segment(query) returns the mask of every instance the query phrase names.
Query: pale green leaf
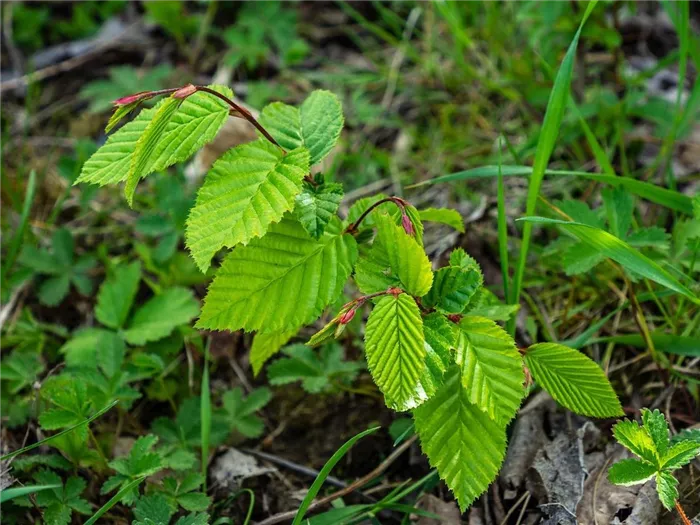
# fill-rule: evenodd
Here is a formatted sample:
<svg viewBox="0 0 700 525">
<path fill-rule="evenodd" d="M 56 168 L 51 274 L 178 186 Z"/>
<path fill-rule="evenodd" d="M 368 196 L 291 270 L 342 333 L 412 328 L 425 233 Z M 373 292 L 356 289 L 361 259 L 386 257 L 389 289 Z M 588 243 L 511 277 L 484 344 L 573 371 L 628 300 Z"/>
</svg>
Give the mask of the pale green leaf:
<svg viewBox="0 0 700 525">
<path fill-rule="evenodd" d="M 125 322 L 137 291 L 141 276 L 141 266 L 139 262 L 134 262 L 130 264 L 123 264 L 116 267 L 113 272 L 103 283 L 98 292 L 95 314 L 99 322 L 108 327 L 115 329 L 121 328 Z"/>
<path fill-rule="evenodd" d="M 121 182 L 127 178 L 138 139 L 142 136 L 158 107 L 142 110 L 135 119 L 125 125 L 107 139 L 106 143 L 85 162 L 82 168 L 80 176 L 75 180 L 74 184 L 85 183 L 99 184 L 101 186 Z"/>
<path fill-rule="evenodd" d="M 683 441 L 672 445 L 661 457 L 661 467 L 665 469 L 675 469 L 683 467 L 700 454 L 700 444 L 693 441 Z"/>
<path fill-rule="evenodd" d="M 189 323 L 199 313 L 199 305 L 189 289 L 175 287 L 168 289 L 154 297 L 136 311 L 127 328 L 124 332 L 124 337 L 129 344 L 140 345 L 166 337 L 178 326 Z"/>
<path fill-rule="evenodd" d="M 386 290 L 390 286 L 397 286 L 413 296 L 420 297 L 428 293 L 431 287 L 433 278 L 430 261 L 422 248 L 415 239 L 406 234 L 403 228 L 395 224 L 391 216 L 385 213 L 374 213 L 377 229 L 377 235 L 367 256 L 359 258 L 355 278 L 358 286 L 362 292 L 367 294 Z"/>
<path fill-rule="evenodd" d="M 513 340 L 497 323 L 485 318 L 468 316 L 463 318 L 457 326 L 457 335 L 455 359 L 461 370 L 463 388 L 470 401 L 499 423 L 504 425 L 513 418 L 519 407 L 525 392 L 524 385 L 525 380 L 522 357 L 516 348 Z"/>
<path fill-rule="evenodd" d="M 657 473 L 657 469 L 655 465 L 647 462 L 634 459 L 623 459 L 612 466 L 608 472 L 608 479 L 612 484 L 626 486 L 644 483 L 653 477 Z"/>
<path fill-rule="evenodd" d="M 419 216 L 422 221 L 435 222 L 447 225 L 462 233 L 465 231 L 464 222 L 463 218 L 456 210 L 447 208 L 428 208 L 423 210 L 419 210 Z"/>
<path fill-rule="evenodd" d="M 454 324 L 448 321 L 442 314 L 433 313 L 426 316 L 423 321 L 426 355 L 426 366 L 419 381 L 430 398 L 442 385 L 445 371 L 455 362 L 452 355 L 452 348 L 455 343 Z"/>
<path fill-rule="evenodd" d="M 201 91 L 193 94 L 184 99 L 175 114 L 170 118 L 169 122 L 156 146 L 153 156 L 153 164 L 149 169 L 153 171 L 161 171 L 176 163 L 185 161 L 205 145 L 213 140 L 228 118 L 230 107 L 226 102 L 213 95 Z M 229 98 L 233 98 L 233 93 L 228 87 L 220 85 L 210 85 L 209 88 Z"/>
<path fill-rule="evenodd" d="M 260 372 L 265 362 L 279 351 L 297 332 L 297 330 L 257 334 L 253 340 L 249 358 L 255 377 Z"/>
<path fill-rule="evenodd" d="M 316 90 L 304 101 L 300 109 L 301 133 L 305 147 L 310 151 L 310 165 L 314 165 L 321 161 L 331 150 L 335 145 L 343 128 L 344 120 L 342 108 L 340 101 L 334 93 L 324 90 Z"/>
<path fill-rule="evenodd" d="M 629 234 L 625 240 L 630 246 L 637 248 L 642 248 L 646 247 L 651 248 L 655 248 L 659 250 L 666 250 L 669 246 L 670 235 L 664 230 L 658 227 L 651 227 L 647 228 L 642 228 Z"/>
<path fill-rule="evenodd" d="M 333 183 L 324 183 L 317 187 L 307 185 L 301 193 L 296 196 L 296 202 L 294 210 L 296 216 L 306 231 L 314 238 L 319 238 L 323 233 L 327 224 L 336 214 L 340 203 L 343 197 L 343 190 L 341 184 Z"/>
<path fill-rule="evenodd" d="M 466 509 L 474 499 L 483 493 L 496 476 L 504 459 L 506 446 L 506 435 L 504 426 L 497 423 L 471 402 L 468 392 L 462 387 L 460 369 L 455 366 L 446 372 L 444 383 L 434 396 L 414 411 L 415 426 L 420 439 L 422 448 L 430 462 L 455 495 L 462 511 Z"/>
<path fill-rule="evenodd" d="M 623 415 L 622 407 L 613 389 L 604 373 L 596 363 L 578 351 L 557 343 L 541 343 L 529 347 L 525 354 L 525 361 L 533 377 L 559 404 L 579 414 L 601 418 Z"/>
<path fill-rule="evenodd" d="M 365 331 L 365 351 L 369 369 L 376 384 L 385 396 L 387 406 L 398 411 L 408 410 L 416 407 L 427 399 L 427 395 L 419 383 L 419 379 L 426 365 L 423 326 L 420 311 L 413 298 L 405 294 L 383 296 L 377 303 L 370 314 Z"/>
<path fill-rule="evenodd" d="M 649 279 L 688 297 L 695 303 L 700 304 L 700 301 L 693 292 L 680 282 L 670 273 L 654 261 L 645 256 L 620 239 L 600 229 L 578 223 L 532 216 L 519 219 L 524 221 L 549 225 L 557 225 L 573 235 L 582 242 L 598 250 L 607 257 L 619 263 L 624 268 Z"/>
<path fill-rule="evenodd" d="M 656 465 L 659 461 L 655 445 L 650 435 L 644 428 L 639 426 L 636 422 L 628 420 L 623 420 L 613 426 L 613 435 L 618 442 L 633 453 L 646 461 Z"/>
<path fill-rule="evenodd" d="M 186 241 L 193 257 L 202 271 L 206 271 L 214 254 L 223 247 L 232 247 L 238 244 L 246 244 L 253 239 L 265 235 L 270 225 L 281 220 L 285 212 L 293 209 L 296 195 L 302 190 L 302 180 L 309 168 L 309 155 L 305 149 L 298 149 L 285 154 L 265 139 L 260 139 L 254 142 L 238 146 L 230 150 L 214 164 L 198 194 L 196 202 L 187 220 Z"/>
<path fill-rule="evenodd" d="M 125 345 L 123 339 L 114 331 L 98 328 L 86 328 L 73 334 L 73 337 L 58 350 L 65 355 L 65 362 L 70 367 L 95 367 L 99 365 L 108 377 L 112 377 L 121 367 L 125 352 Z"/>
<path fill-rule="evenodd" d="M 130 104 L 116 107 L 113 113 L 110 117 L 108 123 L 105 128 L 105 133 L 109 133 L 118 123 L 132 111 L 138 107 L 141 101 L 137 101 Z"/>
<path fill-rule="evenodd" d="M 689 428 L 683 430 L 671 438 L 671 445 L 685 441 L 692 441 L 700 445 L 700 428 Z"/>
<path fill-rule="evenodd" d="M 256 330 L 268 333 L 292 330 L 315 320 L 327 306 L 337 299 L 350 274 L 357 255 L 357 245 L 352 235 L 344 234 L 339 219 L 332 220 L 319 240 L 310 238 L 298 221 L 286 217 L 279 223 L 273 225 L 267 235 L 233 251 L 227 256 L 209 288 L 197 327 L 218 330 Z"/>
<path fill-rule="evenodd" d="M 138 139 L 133 153 L 125 187 L 125 196 L 130 206 L 132 205 L 134 193 L 140 179 L 146 177 L 152 170 L 155 158 L 155 153 L 159 143 L 169 123 L 183 101 L 175 98 L 169 97 L 156 107 L 156 111 L 143 133 Z"/>
<path fill-rule="evenodd" d="M 301 131 L 301 117 L 299 109 L 281 102 L 274 102 L 264 107 L 259 118 L 260 123 L 284 149 L 291 150 L 296 149 L 304 145 L 304 142 Z"/>
<path fill-rule="evenodd" d="M 659 498 L 664 507 L 668 510 L 674 509 L 675 503 L 679 496 L 677 487 L 678 485 L 678 480 L 673 475 L 665 471 L 656 473 L 656 487 Z"/>
<path fill-rule="evenodd" d="M 335 145 L 340 135 L 344 122 L 341 103 L 335 94 L 324 90 L 316 90 L 305 100 L 300 109 L 278 102 L 270 104 L 263 109 L 260 118 L 260 123 L 284 149 L 294 149 L 304 145 L 310 153 L 310 166 L 314 165 L 321 161 L 331 150 Z"/>
</svg>

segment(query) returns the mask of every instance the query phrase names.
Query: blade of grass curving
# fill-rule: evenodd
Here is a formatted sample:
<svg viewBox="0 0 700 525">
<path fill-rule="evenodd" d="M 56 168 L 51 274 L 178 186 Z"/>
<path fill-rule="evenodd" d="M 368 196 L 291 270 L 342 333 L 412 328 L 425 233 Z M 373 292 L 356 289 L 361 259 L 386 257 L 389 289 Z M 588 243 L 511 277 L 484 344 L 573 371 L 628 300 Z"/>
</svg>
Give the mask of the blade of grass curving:
<svg viewBox="0 0 700 525">
<path fill-rule="evenodd" d="M 31 170 L 25 191 L 25 195 L 19 224 L 11 241 L 5 259 L 5 263 L 2 270 L 3 276 L 7 278 L 21 247 L 28 222 L 29 216 L 36 191 L 36 172 Z"/>
<path fill-rule="evenodd" d="M 0 504 L 11 500 L 15 498 L 49 489 L 60 488 L 61 484 L 55 484 L 51 485 L 41 485 L 27 486 L 8 488 L 0 491 Z"/>
<path fill-rule="evenodd" d="M 693 215 L 692 199 L 684 194 L 643 181 L 620 176 L 568 170 L 553 170 L 547 169 L 544 173 L 549 176 L 569 176 L 585 178 L 613 186 L 621 186 L 637 196 L 688 215 Z M 488 165 L 438 177 L 418 184 L 412 187 L 443 182 L 449 182 L 473 179 L 498 177 L 499 169 L 497 165 Z M 501 167 L 503 176 L 532 176 L 534 167 L 515 165 L 506 165 Z"/>
<path fill-rule="evenodd" d="M 4 461 L 45 444 L 58 437 L 66 434 L 82 426 L 90 423 L 114 407 L 120 400 L 114 400 L 113 402 L 106 406 L 89 418 L 58 433 L 48 437 L 38 442 L 7 454 L 0 457 L 0 461 Z"/>
<path fill-rule="evenodd" d="M 509 271 L 508 248 L 508 242 L 507 221 L 505 211 L 505 198 L 504 179 L 502 171 L 501 154 L 501 141 L 499 138 L 498 153 L 498 174 L 497 195 L 498 231 L 499 255 L 501 266 L 504 296 L 507 300 L 509 296 Z"/>
<path fill-rule="evenodd" d="M 203 366 L 203 370 L 200 399 L 201 435 L 201 472 L 203 480 L 203 491 L 206 492 L 207 482 L 208 460 L 209 452 L 212 414 L 211 403 L 211 398 L 209 374 L 209 354 L 211 341 L 210 337 L 205 347 L 205 357 Z"/>
<path fill-rule="evenodd" d="M 687 297 L 696 304 L 700 304 L 700 299 L 694 293 L 658 264 L 641 253 L 622 240 L 599 228 L 580 223 L 534 216 L 520 218 L 516 220 L 532 224 L 539 224 L 559 226 L 582 242 L 599 251 L 625 268 Z"/>
<path fill-rule="evenodd" d="M 113 497 L 94 514 L 89 520 L 85 522 L 85 525 L 92 525 L 115 505 L 119 502 L 124 495 L 141 484 L 146 479 L 146 475 L 133 481 L 126 485 Z"/>
<path fill-rule="evenodd" d="M 321 487 L 333 468 L 337 463 L 358 440 L 378 430 L 381 427 L 374 427 L 357 434 L 340 447 L 326 463 L 319 473 L 302 502 L 293 521 L 292 525 L 300 525 L 306 512 L 318 493 Z"/>
<path fill-rule="evenodd" d="M 680 336 L 656 332 L 651 332 L 650 335 L 654 343 L 656 349 L 664 353 L 694 357 L 700 357 L 700 338 L 689 336 Z M 640 334 L 628 334 L 624 335 L 619 335 L 591 339 L 590 343 L 609 343 L 609 342 L 627 345 L 639 348 L 646 348 L 646 343 Z"/>
<path fill-rule="evenodd" d="M 579 26 L 559 69 L 551 92 L 537 146 L 528 192 L 526 206 L 526 215 L 534 215 L 540 189 L 550 157 L 553 151 L 569 95 L 577 46 L 584 25 L 598 1 L 594 0 L 588 4 Z M 509 303 L 518 305 L 520 297 L 522 285 L 532 231 L 532 224 L 525 222 L 517 266 L 514 275 Z M 513 332 L 515 327 L 515 317 L 508 322 L 510 331 Z"/>
</svg>

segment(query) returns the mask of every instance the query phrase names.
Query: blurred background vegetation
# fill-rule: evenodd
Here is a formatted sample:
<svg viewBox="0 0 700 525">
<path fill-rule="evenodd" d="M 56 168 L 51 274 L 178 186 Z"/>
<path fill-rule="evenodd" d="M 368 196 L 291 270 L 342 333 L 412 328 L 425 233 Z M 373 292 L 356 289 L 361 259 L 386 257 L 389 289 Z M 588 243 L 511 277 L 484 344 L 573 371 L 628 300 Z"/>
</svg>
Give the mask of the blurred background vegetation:
<svg viewBox="0 0 700 525">
<path fill-rule="evenodd" d="M 428 254 L 438 257 L 461 245 L 483 265 L 487 286 L 502 298 L 495 178 L 478 178 L 409 189 L 421 181 L 486 165 L 531 165 L 553 79 L 586 7 L 580 2 L 322 2 L 87 1 L 81 2 L 2 2 L 2 187 L 2 446 L 12 450 L 42 435 L 35 422 L 44 405 L 37 395 L 42 382 L 84 357 L 75 333 L 94 324 L 97 287 L 123 263 L 139 261 L 144 271 L 134 307 L 169 287 L 187 287 L 201 298 L 209 278 L 196 270 L 183 246 L 184 221 L 203 173 L 220 152 L 251 136 L 246 123 L 236 121 L 217 145 L 209 147 L 191 163 L 146 180 L 131 211 L 118 190 L 86 185 L 72 187 L 84 161 L 107 139 L 103 131 L 114 99 L 131 93 L 193 83 L 230 85 L 237 98 L 256 111 L 275 100 L 296 104 L 315 88 L 332 89 L 343 101 L 347 124 L 340 145 L 323 168 L 328 178 L 345 184 L 348 201 L 380 192 L 399 194 L 419 206 L 448 206 L 458 209 L 467 223 L 464 235 L 439 227 L 425 235 Z M 700 185 L 699 3 L 601 1 L 586 24 L 577 52 L 572 93 L 549 168 L 563 170 L 606 172 L 656 184 L 692 198 Z M 554 230 L 537 230 L 516 327 L 520 344 L 549 340 L 574 341 L 602 364 L 631 414 L 643 406 L 667 407 L 669 419 L 682 427 L 697 422 L 700 313 L 692 304 L 654 289 L 643 279 L 632 280 L 638 296 L 612 267 L 580 260 L 580 248 Z M 265 410 L 266 449 L 317 467 L 350 436 L 376 420 L 389 425 L 393 416 L 374 399 L 367 373 L 358 373 L 357 323 L 344 349 L 326 349 L 315 365 L 331 398 L 307 401 L 300 385 L 286 386 Z M 121 364 L 129 376 L 118 380 L 104 370 L 101 403 L 126 396 L 117 416 L 103 420 L 89 449 L 115 451 L 120 435 L 143 436 L 158 415 L 187 419 L 203 362 L 204 339 L 184 321 L 167 337 L 127 354 Z M 632 200 L 627 240 L 656 262 L 685 273 L 697 289 L 700 220 L 638 198 Z M 540 194 L 575 219 L 610 229 L 606 221 L 615 206 L 597 182 L 575 177 L 546 177 Z M 240 400 L 231 388 L 265 385 L 264 374 L 253 380 L 246 363 L 250 339 L 239 334 L 218 334 L 211 343 L 213 389 Z M 508 176 L 505 188 L 512 266 L 527 193 L 527 179 Z M 386 455 L 393 438 L 372 436 L 362 458 L 346 462 L 344 476 L 360 475 Z M 652 361 L 629 302 L 638 298 L 663 358 Z M 265 509 L 256 505 L 256 517 L 287 508 L 283 496 L 272 496 Z M 217 516 L 244 516 L 246 506 L 238 499 L 232 510 L 214 507 Z M 582 120 L 599 144 L 610 166 L 601 165 Z M 27 511 L 14 509 L 3 516 L 22 524 Z M 100 470 L 100 457 L 76 459 Z M 90 485 L 89 501 L 107 500 Z M 81 444 L 62 443 L 62 458 Z M 419 472 L 418 467 L 405 465 L 402 472 Z M 233 430 L 226 427 L 219 443 Z"/>
</svg>

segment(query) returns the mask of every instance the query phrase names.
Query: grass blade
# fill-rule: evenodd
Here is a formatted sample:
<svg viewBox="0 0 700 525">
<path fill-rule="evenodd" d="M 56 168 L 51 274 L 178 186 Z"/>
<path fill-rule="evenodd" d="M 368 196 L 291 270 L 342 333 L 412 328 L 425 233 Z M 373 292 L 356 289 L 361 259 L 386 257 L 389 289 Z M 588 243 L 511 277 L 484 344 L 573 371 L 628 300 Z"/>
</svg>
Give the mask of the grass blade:
<svg viewBox="0 0 700 525">
<path fill-rule="evenodd" d="M 650 335 L 656 349 L 664 353 L 694 357 L 700 357 L 700 338 L 694 337 L 679 336 L 657 332 L 652 332 Z M 605 343 L 609 342 L 627 345 L 639 348 L 646 348 L 646 343 L 640 334 L 628 334 L 598 338 L 589 341 L 592 343 L 596 343 L 600 342 Z"/>
<path fill-rule="evenodd" d="M 700 304 L 700 300 L 696 297 L 694 293 L 658 264 L 615 236 L 605 231 L 595 227 L 575 222 L 533 216 L 521 218 L 517 220 L 532 224 L 555 225 L 561 227 L 582 242 L 594 248 L 607 257 L 615 261 L 625 268 L 668 288 L 686 296 L 696 304 Z"/>
<path fill-rule="evenodd" d="M 321 487 L 333 468 L 337 463 L 358 440 L 378 430 L 381 427 L 374 427 L 357 434 L 340 447 L 326 463 L 313 483 L 301 504 L 293 521 L 292 525 L 300 525 L 306 512 L 318 493 Z"/>
<path fill-rule="evenodd" d="M 146 476 L 143 476 L 133 481 L 126 485 L 114 496 L 93 515 L 89 520 L 85 522 L 85 525 L 92 525 L 97 522 L 97 520 L 119 502 L 124 495 L 139 485 L 145 480 Z"/>
<path fill-rule="evenodd" d="M 553 170 L 547 169 L 544 173 L 549 176 L 568 176 L 579 177 L 610 185 L 614 187 L 621 186 L 637 196 L 676 211 L 689 215 L 693 215 L 692 199 L 684 194 L 643 181 L 620 176 L 569 170 Z M 489 165 L 437 177 L 414 186 L 444 182 L 450 182 L 473 179 L 498 177 L 500 167 L 493 165 Z M 533 172 L 533 167 L 517 165 L 507 165 L 501 167 L 503 176 L 531 176 Z"/>
<path fill-rule="evenodd" d="M 528 192 L 526 207 L 526 215 L 534 215 L 541 185 L 551 155 L 553 151 L 569 95 L 577 46 L 584 25 L 598 0 L 589 3 L 576 33 L 563 60 L 558 72 L 551 92 L 537 146 Z M 516 267 L 511 291 L 510 304 L 518 304 L 520 296 L 532 230 L 532 223 L 525 223 L 522 238 L 518 262 Z M 515 318 L 508 322 L 511 332 L 515 326 Z"/>
<path fill-rule="evenodd" d="M 25 193 L 25 197 L 20 218 L 20 222 L 10 243 L 5 259 L 5 263 L 2 272 L 6 279 L 15 261 L 21 247 L 28 222 L 29 216 L 36 191 L 36 174 L 33 169 L 29 175 Z"/>
<path fill-rule="evenodd" d="M 209 381 L 209 352 L 211 339 L 209 339 L 205 348 L 205 356 L 200 398 L 201 436 L 201 467 L 203 480 L 203 491 L 206 492 L 208 461 L 209 452 L 212 414 L 211 407 L 211 397 Z"/>
<path fill-rule="evenodd" d="M 52 485 L 40 485 L 9 488 L 0 491 L 0 504 L 11 500 L 15 498 L 30 494 L 49 489 L 60 488 L 61 484 L 56 484 Z"/>
<path fill-rule="evenodd" d="M 116 400 L 111 403 L 100 410 L 89 418 L 58 433 L 48 437 L 38 442 L 23 448 L 4 455 L 0 457 L 0 461 L 4 461 L 45 444 L 58 437 L 66 434 L 82 426 L 90 423 L 114 407 L 120 400 Z"/>
<path fill-rule="evenodd" d="M 498 232 L 499 254 L 502 276 L 504 297 L 508 300 L 509 296 L 509 271 L 508 248 L 508 242 L 507 221 L 505 211 L 505 194 L 503 173 L 502 172 L 500 139 L 499 141 L 498 156 L 498 177 L 497 194 Z"/>
</svg>

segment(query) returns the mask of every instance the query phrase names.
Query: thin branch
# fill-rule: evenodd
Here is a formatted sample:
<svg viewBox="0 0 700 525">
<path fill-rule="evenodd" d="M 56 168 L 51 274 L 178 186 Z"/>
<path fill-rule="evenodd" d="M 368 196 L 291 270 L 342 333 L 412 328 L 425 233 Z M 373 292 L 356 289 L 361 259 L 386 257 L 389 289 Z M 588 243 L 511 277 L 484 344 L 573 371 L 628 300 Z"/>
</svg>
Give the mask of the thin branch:
<svg viewBox="0 0 700 525">
<path fill-rule="evenodd" d="M 394 196 L 381 199 L 370 206 L 360 216 L 355 222 L 351 224 L 346 228 L 346 232 L 353 234 L 357 232 L 357 229 L 362 221 L 363 221 L 368 214 L 380 205 L 387 202 L 391 202 L 396 205 L 403 211 L 406 203 L 403 199 Z"/>
</svg>

